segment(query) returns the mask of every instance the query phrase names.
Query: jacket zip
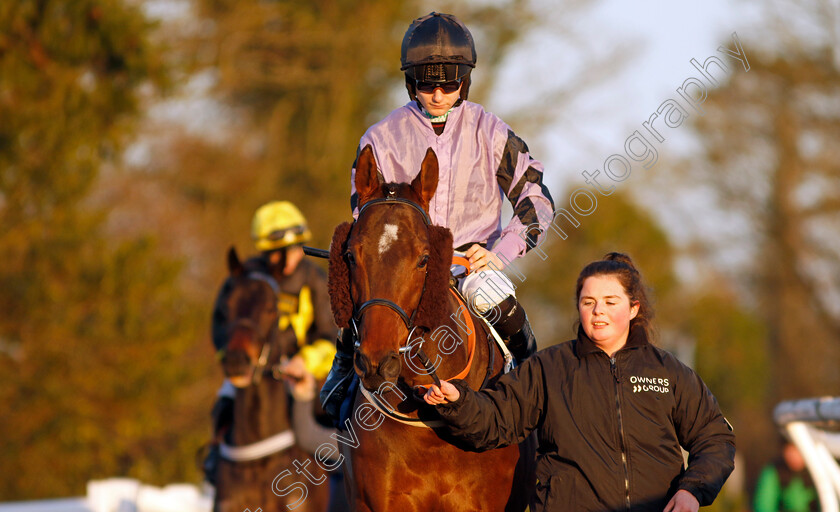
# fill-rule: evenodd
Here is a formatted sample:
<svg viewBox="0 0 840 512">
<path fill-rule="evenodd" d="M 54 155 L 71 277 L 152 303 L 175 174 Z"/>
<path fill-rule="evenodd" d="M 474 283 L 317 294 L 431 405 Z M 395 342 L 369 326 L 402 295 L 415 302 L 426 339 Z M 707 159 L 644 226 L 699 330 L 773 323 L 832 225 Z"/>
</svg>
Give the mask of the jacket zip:
<svg viewBox="0 0 840 512">
<path fill-rule="evenodd" d="M 621 456 L 625 478 L 625 503 L 627 511 L 631 510 L 629 473 L 624 429 L 621 409 L 620 396 L 620 381 L 616 365 L 616 357 L 610 357 L 610 370 L 614 378 L 615 401 L 617 413 L 618 421 Z"/>
</svg>

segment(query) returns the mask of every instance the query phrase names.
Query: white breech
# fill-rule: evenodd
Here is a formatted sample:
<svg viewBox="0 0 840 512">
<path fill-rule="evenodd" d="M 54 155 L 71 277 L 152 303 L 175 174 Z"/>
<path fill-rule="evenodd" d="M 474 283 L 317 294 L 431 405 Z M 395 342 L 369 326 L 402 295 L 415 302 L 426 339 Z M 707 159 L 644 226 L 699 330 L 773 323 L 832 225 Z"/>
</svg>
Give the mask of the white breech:
<svg viewBox="0 0 840 512">
<path fill-rule="evenodd" d="M 488 311 L 497 306 L 506 299 L 511 296 L 515 297 L 515 288 L 510 280 L 501 270 L 485 270 L 470 274 L 459 281 L 459 290 L 466 299 L 471 310 L 486 317 L 492 323 L 496 320 L 493 314 L 487 315 Z"/>
</svg>

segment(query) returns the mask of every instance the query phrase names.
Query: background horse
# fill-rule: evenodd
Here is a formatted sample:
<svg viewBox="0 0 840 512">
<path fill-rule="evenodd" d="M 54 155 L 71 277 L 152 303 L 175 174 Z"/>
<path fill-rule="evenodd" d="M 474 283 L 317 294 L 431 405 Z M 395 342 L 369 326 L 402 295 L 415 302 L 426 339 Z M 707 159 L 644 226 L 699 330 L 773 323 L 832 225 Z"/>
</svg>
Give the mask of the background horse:
<svg viewBox="0 0 840 512">
<path fill-rule="evenodd" d="M 500 350 L 491 342 L 482 320 L 473 316 L 449 289 L 453 238 L 448 229 L 431 225 L 426 211 L 439 181 L 437 158 L 429 148 L 418 175 L 411 184 L 382 184 L 369 145 L 359 154 L 355 181 L 360 207 L 357 222 L 338 226 L 331 244 L 329 285 L 333 312 L 339 326 L 356 329 L 359 337 L 354 361 L 365 395 L 356 394 L 355 414 L 345 421 L 345 442 L 339 442 L 346 457 L 345 476 L 350 499 L 360 511 L 407 511 L 524 510 L 534 490 L 534 442 L 480 453 L 466 451 L 440 427 L 435 411 L 415 396 L 414 386 L 431 384 L 435 378 L 463 378 L 474 390 L 491 383 L 501 375 L 504 362 Z M 375 402 L 383 417 L 369 404 Z"/>
<path fill-rule="evenodd" d="M 246 270 L 232 247 L 227 257 L 230 277 L 225 284 L 228 292 L 226 301 L 228 342 L 222 355 L 222 365 L 226 376 L 236 388 L 232 426 L 225 437 L 218 471 L 214 512 L 241 512 L 246 509 L 276 512 L 294 509 L 298 511 L 322 511 L 327 509 L 328 487 L 324 474 L 316 464 L 307 464 L 306 469 L 319 485 L 301 475 L 293 465 L 295 459 L 302 463 L 312 458 L 295 446 L 290 423 L 290 397 L 286 385 L 282 380 L 280 363 L 297 350 L 296 339 L 291 331 L 281 332 L 278 327 L 277 284 L 273 277 L 261 272 Z"/>
</svg>

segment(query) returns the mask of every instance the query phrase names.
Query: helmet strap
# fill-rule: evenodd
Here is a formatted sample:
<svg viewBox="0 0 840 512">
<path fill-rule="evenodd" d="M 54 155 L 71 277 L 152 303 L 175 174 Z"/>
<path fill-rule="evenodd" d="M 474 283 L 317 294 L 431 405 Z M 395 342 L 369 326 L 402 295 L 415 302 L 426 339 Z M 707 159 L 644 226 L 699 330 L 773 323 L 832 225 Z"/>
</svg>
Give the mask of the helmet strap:
<svg viewBox="0 0 840 512">
<path fill-rule="evenodd" d="M 410 100 L 417 101 L 416 94 L 416 87 L 415 80 L 406 73 L 405 76 L 405 83 L 406 87 Z M 419 107 L 419 102 L 417 102 Z"/>
<path fill-rule="evenodd" d="M 471 83 L 471 72 L 467 72 L 462 78 L 460 93 L 460 98 L 459 102 L 454 106 L 457 106 L 462 101 L 467 101 L 470 87 Z"/>
</svg>

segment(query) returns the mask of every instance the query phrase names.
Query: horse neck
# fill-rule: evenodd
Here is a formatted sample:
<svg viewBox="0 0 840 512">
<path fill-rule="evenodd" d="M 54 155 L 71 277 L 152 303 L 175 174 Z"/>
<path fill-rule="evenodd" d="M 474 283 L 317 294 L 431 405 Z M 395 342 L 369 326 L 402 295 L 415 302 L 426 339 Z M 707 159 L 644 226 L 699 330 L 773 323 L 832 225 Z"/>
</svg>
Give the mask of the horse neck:
<svg viewBox="0 0 840 512">
<path fill-rule="evenodd" d="M 238 390 L 234 404 L 234 416 L 231 433 L 233 445 L 244 445 L 258 441 L 283 431 L 289 429 L 287 392 L 283 382 L 277 381 L 269 377 L 264 377 L 258 385 L 254 385 Z"/>
<path fill-rule="evenodd" d="M 464 370 L 469 361 L 468 342 L 470 326 L 474 332 L 475 341 L 474 352 L 469 373 L 464 379 L 473 389 L 477 389 L 482 383 L 486 375 L 490 356 L 488 348 L 487 338 L 488 334 L 483 321 L 475 316 L 466 308 L 462 307 L 454 295 L 449 294 L 449 315 L 442 324 L 425 335 L 423 350 L 433 364 L 440 357 L 441 363 L 436 372 L 439 378 L 446 380 L 454 377 Z M 452 350 L 452 335 L 457 335 L 458 341 L 457 347 Z M 500 361 L 494 361 L 494 374 L 501 369 Z"/>
<path fill-rule="evenodd" d="M 290 428 L 289 413 L 289 398 L 285 383 L 265 374 L 258 384 L 253 384 L 245 388 L 237 389 L 234 405 L 234 413 L 231 431 L 231 439 L 234 445 L 243 445 L 256 442 L 286 430 Z"/>
</svg>

